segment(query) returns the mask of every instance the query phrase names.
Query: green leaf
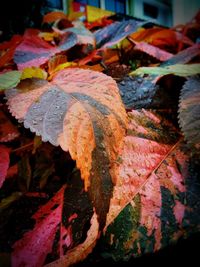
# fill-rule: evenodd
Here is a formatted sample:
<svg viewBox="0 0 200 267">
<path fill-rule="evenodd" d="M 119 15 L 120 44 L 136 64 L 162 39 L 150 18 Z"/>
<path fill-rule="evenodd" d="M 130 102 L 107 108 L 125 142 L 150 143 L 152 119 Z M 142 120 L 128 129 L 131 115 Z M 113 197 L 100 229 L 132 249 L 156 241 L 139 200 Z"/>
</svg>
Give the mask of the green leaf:
<svg viewBox="0 0 200 267">
<path fill-rule="evenodd" d="M 22 73 L 21 71 L 11 71 L 1 74 L 0 75 L 0 90 L 8 89 L 13 87 L 17 86 L 17 85 L 20 81 L 20 80 Z"/>
<path fill-rule="evenodd" d="M 0 212 L 1 212 L 5 209 L 9 207 L 13 202 L 19 199 L 22 195 L 22 193 L 20 192 L 15 192 L 13 193 L 9 196 L 1 200 L 0 205 Z"/>
<path fill-rule="evenodd" d="M 173 74 L 178 76 L 185 77 L 195 75 L 200 73 L 200 64 L 190 64 L 186 65 L 182 64 L 175 64 L 177 65 L 173 65 L 164 67 L 141 67 L 134 71 L 129 74 L 132 75 L 142 75 L 146 74 L 153 75 L 164 75 Z"/>
</svg>

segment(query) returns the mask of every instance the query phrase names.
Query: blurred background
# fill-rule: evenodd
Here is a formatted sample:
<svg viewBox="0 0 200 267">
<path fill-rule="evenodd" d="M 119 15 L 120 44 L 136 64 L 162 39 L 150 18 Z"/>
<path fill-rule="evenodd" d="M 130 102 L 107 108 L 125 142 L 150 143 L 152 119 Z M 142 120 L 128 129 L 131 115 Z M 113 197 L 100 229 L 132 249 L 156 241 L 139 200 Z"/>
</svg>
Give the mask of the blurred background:
<svg viewBox="0 0 200 267">
<path fill-rule="evenodd" d="M 27 28 L 34 27 L 39 28 L 42 21 L 42 17 L 44 14 L 53 10 L 60 10 L 65 12 L 72 19 L 78 19 L 82 20 L 93 21 L 101 17 L 116 14 L 120 15 L 122 19 L 132 17 L 142 20 L 147 20 L 159 25 L 166 27 L 171 27 L 180 24 L 184 24 L 191 21 L 200 8 L 200 0 L 124 0 L 27 0 L 17 0 L 15 1 L 5 1 L 1 1 L 0 16 L 0 40 L 8 39 L 15 33 L 22 33 Z"/>
</svg>

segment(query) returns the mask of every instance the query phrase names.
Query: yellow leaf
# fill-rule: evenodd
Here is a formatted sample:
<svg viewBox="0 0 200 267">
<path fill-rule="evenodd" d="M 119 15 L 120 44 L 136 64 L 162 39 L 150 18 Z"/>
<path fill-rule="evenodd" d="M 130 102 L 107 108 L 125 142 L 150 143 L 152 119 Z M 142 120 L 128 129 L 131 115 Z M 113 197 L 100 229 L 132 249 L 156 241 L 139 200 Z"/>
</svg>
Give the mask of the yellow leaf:
<svg viewBox="0 0 200 267">
<path fill-rule="evenodd" d="M 60 35 L 56 32 L 51 32 L 53 33 L 49 32 L 40 32 L 39 35 L 39 37 L 43 38 L 45 41 L 53 41 L 54 39 L 55 38 L 59 36 Z"/>
<path fill-rule="evenodd" d="M 47 77 L 47 72 L 41 69 L 42 68 L 34 67 L 27 67 L 29 68 L 25 68 L 22 73 L 21 80 L 29 78 L 34 78 L 32 77 L 37 78 L 46 79 Z"/>
</svg>

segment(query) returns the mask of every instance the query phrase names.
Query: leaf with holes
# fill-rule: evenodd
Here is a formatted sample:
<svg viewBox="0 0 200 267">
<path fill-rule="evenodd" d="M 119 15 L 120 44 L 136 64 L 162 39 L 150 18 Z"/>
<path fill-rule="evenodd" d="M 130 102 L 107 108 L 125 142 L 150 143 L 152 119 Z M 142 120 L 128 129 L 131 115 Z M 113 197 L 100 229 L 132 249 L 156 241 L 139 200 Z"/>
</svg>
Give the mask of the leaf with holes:
<svg viewBox="0 0 200 267">
<path fill-rule="evenodd" d="M 6 177 L 10 161 L 9 153 L 10 151 L 8 148 L 2 145 L 0 145 L 0 188 L 1 188 L 3 184 Z"/>
<path fill-rule="evenodd" d="M 59 71 L 50 83 L 46 81 L 37 79 L 30 79 L 22 81 L 15 89 L 7 90 L 7 96 L 9 108 L 11 112 L 18 120 L 23 121 L 26 128 L 29 128 L 38 135 L 41 135 L 43 141 L 48 141 L 54 145 L 60 145 L 63 150 L 70 152 L 72 159 L 76 160 L 77 166 L 81 172 L 81 176 L 85 182 L 85 189 L 88 190 L 95 207 L 100 223 L 100 229 L 104 226 L 116 177 L 115 171 L 112 167 L 117 157 L 119 148 L 125 135 L 127 122 L 127 116 L 119 94 L 116 82 L 110 77 L 104 74 L 94 71 L 75 68 Z"/>
<path fill-rule="evenodd" d="M 114 190 L 109 212 L 107 218 L 107 229 L 100 246 L 105 254 L 110 256 L 116 260 L 126 260 L 133 256 L 138 256 L 144 253 L 151 253 L 166 246 L 175 241 L 182 236 L 187 236 L 193 232 L 198 231 L 200 222 L 199 180 L 198 182 L 199 173 L 198 164 L 189 159 L 182 138 L 174 127 L 158 113 L 151 111 L 142 110 L 129 112 L 130 120 L 128 134 L 125 139 L 125 145 L 120 155 L 120 164 L 118 164 L 118 179 Z"/>
<path fill-rule="evenodd" d="M 192 148 L 196 148 L 196 151 L 200 151 L 200 130 L 199 132 L 200 126 L 200 78 L 198 77 L 192 77 L 187 80 L 182 89 L 181 92 L 179 107 L 179 123 L 185 137 L 188 143 Z"/>
</svg>

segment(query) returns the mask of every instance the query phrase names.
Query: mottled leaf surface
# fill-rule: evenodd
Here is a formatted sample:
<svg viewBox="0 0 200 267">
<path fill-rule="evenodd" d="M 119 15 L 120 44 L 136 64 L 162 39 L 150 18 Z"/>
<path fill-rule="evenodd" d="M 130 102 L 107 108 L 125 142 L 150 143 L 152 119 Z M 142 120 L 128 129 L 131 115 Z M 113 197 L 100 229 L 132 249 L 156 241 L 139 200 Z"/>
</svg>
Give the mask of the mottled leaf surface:
<svg viewBox="0 0 200 267">
<path fill-rule="evenodd" d="M 6 147 L 2 145 L 0 145 L 0 188 L 1 188 L 5 180 L 10 161 L 9 153 L 9 149 Z"/>
<path fill-rule="evenodd" d="M 125 145 L 120 159 L 122 163 L 119 167 L 119 179 L 114 191 L 107 222 L 108 227 L 104 237 L 101 239 L 102 251 L 116 260 L 126 260 L 133 256 L 138 256 L 145 253 L 151 253 L 164 247 L 174 242 L 182 236 L 187 236 L 193 232 L 198 231 L 199 227 L 200 219 L 199 213 L 200 207 L 199 195 L 200 189 L 198 164 L 189 159 L 184 143 L 167 122 L 163 119 L 154 112 L 142 110 L 130 112 L 131 119 L 128 134 L 125 141 Z"/>
<path fill-rule="evenodd" d="M 112 78 L 98 72 L 74 68 L 65 70 L 58 72 L 50 84 L 49 82 L 42 80 L 31 79 L 22 81 L 17 88 L 7 92 L 8 103 L 11 113 L 19 120 L 24 121 L 25 127 L 29 128 L 38 135 L 42 136 L 43 141 L 48 141 L 55 145 L 60 145 L 64 151 L 69 151 L 73 159 L 77 161 L 77 166 L 81 171 L 81 176 L 85 182 L 85 189 L 88 189 L 95 206 L 97 214 L 103 226 L 105 222 L 114 183 L 116 179 L 116 175 L 112 167 L 112 163 L 116 160 L 119 148 L 125 134 L 127 119 L 125 110 L 121 101 L 116 83 Z"/>
<path fill-rule="evenodd" d="M 96 31 L 95 33 L 96 43 L 98 47 L 102 47 L 103 46 L 104 48 L 113 46 L 114 45 L 118 43 L 132 33 L 138 29 L 136 28 L 138 28 L 144 24 L 144 22 L 138 22 L 134 20 L 131 20 L 127 21 L 115 22 L 110 25 L 105 27 L 102 29 Z"/>
<path fill-rule="evenodd" d="M 10 88 L 17 86 L 17 85 L 20 81 L 20 80 L 22 73 L 21 71 L 9 71 L 7 72 L 6 72 L 2 74 L 0 74 L 0 90 L 2 90 Z"/>
<path fill-rule="evenodd" d="M 179 105 L 179 123 L 185 138 L 187 141 L 191 146 L 191 147 L 196 148 L 199 152 L 200 148 L 200 78 L 198 77 L 190 77 L 185 83 L 181 91 L 181 93 Z"/>
</svg>

